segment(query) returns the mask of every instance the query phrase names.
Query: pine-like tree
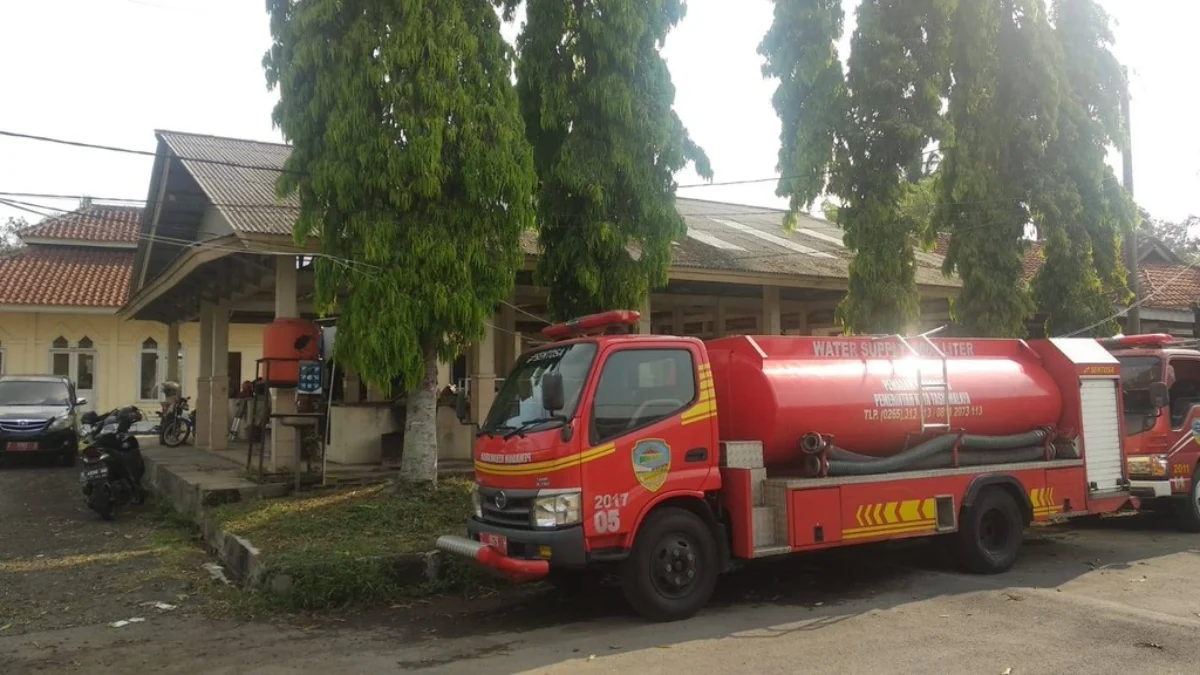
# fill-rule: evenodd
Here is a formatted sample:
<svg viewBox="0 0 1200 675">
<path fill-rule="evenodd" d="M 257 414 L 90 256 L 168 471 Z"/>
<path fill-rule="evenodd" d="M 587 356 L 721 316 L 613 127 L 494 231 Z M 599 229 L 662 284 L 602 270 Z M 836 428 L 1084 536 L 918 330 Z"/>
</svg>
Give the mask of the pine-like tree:
<svg viewBox="0 0 1200 675">
<path fill-rule="evenodd" d="M 279 184 L 280 193 L 299 195 L 301 212 L 294 231 L 298 242 L 318 235 L 323 256 L 316 260 L 316 293 L 321 309 L 339 311 L 338 359 L 386 391 L 395 378 L 410 392 L 401 477 L 414 482 L 436 481 L 436 378 L 438 359 L 449 360 L 480 335 L 499 303 L 509 295 L 521 262 L 520 233 L 532 228 L 535 175 L 511 75 L 514 55 L 500 34 L 500 19 L 489 0 L 268 0 L 273 45 L 264 59 L 268 83 L 282 95 L 273 118 L 293 147 Z"/>
<path fill-rule="evenodd" d="M 526 23 L 518 39 L 518 89 L 539 180 L 538 221 L 542 254 L 537 263 L 536 279 L 549 290 L 549 311 L 557 320 L 608 309 L 640 308 L 650 289 L 666 284 L 673 242 L 686 234 L 686 227 L 675 206 L 675 174 L 691 162 L 703 177 L 712 177 L 708 158 L 690 136 L 673 108 L 675 91 L 660 51 L 670 30 L 683 18 L 686 9 L 682 0 L 539 0 L 526 4 Z"/>
</svg>

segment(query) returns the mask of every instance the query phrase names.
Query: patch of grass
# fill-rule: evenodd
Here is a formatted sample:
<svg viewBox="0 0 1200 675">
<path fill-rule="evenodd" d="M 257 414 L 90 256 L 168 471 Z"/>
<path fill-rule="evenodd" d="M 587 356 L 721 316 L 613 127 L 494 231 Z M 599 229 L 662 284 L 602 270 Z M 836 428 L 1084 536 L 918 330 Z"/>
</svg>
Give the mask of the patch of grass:
<svg viewBox="0 0 1200 675">
<path fill-rule="evenodd" d="M 222 530 L 244 537 L 260 550 L 268 578 L 288 576 L 290 587 L 257 594 L 251 603 L 267 602 L 284 609 L 304 610 L 385 603 L 404 597 L 465 589 L 484 583 L 486 576 L 455 561 L 444 561 L 446 575 L 436 583 L 424 582 L 422 562 L 413 555 L 433 549 L 437 536 L 462 530 L 471 510 L 470 499 L 471 481 L 444 478 L 436 488 L 377 485 L 300 497 L 222 505 L 212 512 Z"/>
</svg>

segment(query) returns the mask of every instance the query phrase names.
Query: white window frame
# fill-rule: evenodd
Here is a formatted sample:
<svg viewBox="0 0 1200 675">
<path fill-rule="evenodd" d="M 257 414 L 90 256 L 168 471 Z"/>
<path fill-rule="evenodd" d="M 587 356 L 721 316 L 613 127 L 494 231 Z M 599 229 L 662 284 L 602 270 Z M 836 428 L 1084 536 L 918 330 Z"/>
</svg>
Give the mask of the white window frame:
<svg viewBox="0 0 1200 675">
<path fill-rule="evenodd" d="M 82 390 L 90 393 L 90 405 L 95 405 L 95 398 L 99 396 L 99 389 L 97 385 L 99 365 L 98 352 L 95 345 L 95 341 L 91 341 L 93 347 L 87 348 L 71 347 L 69 339 L 67 348 L 57 348 L 52 345 L 48 351 L 47 374 L 54 374 L 54 357 L 58 354 L 66 354 L 68 358 L 68 372 L 66 376 L 70 379 L 72 388 L 78 393 L 78 355 L 91 355 L 93 369 L 92 376 L 92 388 Z M 85 336 L 90 340 L 90 336 Z"/>
<path fill-rule="evenodd" d="M 7 365 L 7 359 L 6 348 L 4 347 L 2 342 L 0 342 L 0 375 L 4 375 L 6 371 Z"/>
<path fill-rule="evenodd" d="M 149 353 L 155 353 L 157 358 L 156 365 L 156 370 L 159 365 L 165 366 L 167 358 L 167 349 L 155 338 L 149 335 L 146 339 L 153 339 L 158 347 L 154 350 L 144 347 L 145 339 L 139 344 L 137 372 L 135 383 L 135 400 L 140 404 L 152 403 L 157 402 L 159 398 L 142 398 L 141 386 L 143 373 L 142 355 Z M 186 348 L 181 342 L 178 347 L 180 396 L 186 395 L 185 377 L 186 369 Z M 162 373 L 156 373 L 156 386 L 162 382 L 166 375 L 166 371 Z"/>
</svg>

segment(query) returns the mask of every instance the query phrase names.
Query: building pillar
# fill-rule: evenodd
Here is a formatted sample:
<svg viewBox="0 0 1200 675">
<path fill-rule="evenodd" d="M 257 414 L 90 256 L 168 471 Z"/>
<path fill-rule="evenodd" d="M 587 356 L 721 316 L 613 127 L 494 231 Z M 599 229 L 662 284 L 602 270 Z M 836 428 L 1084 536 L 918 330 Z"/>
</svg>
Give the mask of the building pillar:
<svg viewBox="0 0 1200 675">
<path fill-rule="evenodd" d="M 728 311 L 727 302 L 723 299 L 718 299 L 715 310 L 713 324 L 714 338 L 723 338 L 726 334 L 727 315 Z"/>
<path fill-rule="evenodd" d="M 495 329 L 491 326 L 485 326 L 484 336 L 470 349 L 470 421 L 476 424 L 482 424 L 490 409 L 495 396 Z"/>
<path fill-rule="evenodd" d="M 806 307 L 802 306 L 799 310 L 798 315 L 798 335 L 805 336 L 810 335 L 810 330 L 808 320 L 808 311 Z"/>
<path fill-rule="evenodd" d="M 653 333 L 652 316 L 652 310 L 650 294 L 648 293 L 641 308 L 638 329 L 638 334 L 648 335 Z"/>
<path fill-rule="evenodd" d="M 772 286 L 763 286 L 762 292 L 763 298 L 762 312 L 759 323 L 759 331 L 764 335 L 778 336 L 782 333 L 781 324 L 781 313 L 779 288 Z"/>
<path fill-rule="evenodd" d="M 167 327 L 166 364 L 166 381 L 182 384 L 180 379 L 182 374 L 179 371 L 179 354 L 180 350 L 179 329 L 179 324 L 176 322 L 170 322 Z"/>
<path fill-rule="evenodd" d="M 280 256 L 275 258 L 275 318 L 298 318 L 296 257 L 291 256 Z M 270 446 L 271 470 L 290 469 L 293 465 L 293 460 L 296 450 L 296 429 L 282 424 L 276 419 L 271 421 L 270 436 Z M 295 390 L 272 388 L 270 392 L 270 410 L 272 414 L 295 412 Z"/>
<path fill-rule="evenodd" d="M 199 370 L 197 379 L 195 401 L 196 419 L 195 434 L 197 447 L 209 447 L 211 439 L 210 432 L 210 413 L 211 409 L 210 390 L 212 371 L 212 360 L 214 336 L 215 306 L 210 303 L 202 303 L 200 309 L 200 323 Z"/>
<path fill-rule="evenodd" d="M 517 330 L 516 308 L 506 303 L 501 306 L 495 325 L 500 329 L 500 334 L 496 336 L 496 362 L 494 370 L 499 377 L 504 377 L 512 367 L 522 351 L 521 346 L 520 335 Z"/>
<path fill-rule="evenodd" d="M 228 450 L 229 412 L 229 381 L 228 372 L 229 322 L 230 310 L 226 305 L 213 308 L 213 332 L 211 362 L 211 375 L 209 389 L 210 408 L 209 419 L 209 448 L 215 450 Z"/>
<path fill-rule="evenodd" d="M 360 403 L 360 393 L 361 379 L 356 370 L 345 368 L 344 374 L 343 403 Z"/>
<path fill-rule="evenodd" d="M 686 330 L 684 308 L 677 307 L 672 310 L 671 321 L 672 319 L 671 330 L 672 334 L 676 336 L 683 336 Z"/>
</svg>

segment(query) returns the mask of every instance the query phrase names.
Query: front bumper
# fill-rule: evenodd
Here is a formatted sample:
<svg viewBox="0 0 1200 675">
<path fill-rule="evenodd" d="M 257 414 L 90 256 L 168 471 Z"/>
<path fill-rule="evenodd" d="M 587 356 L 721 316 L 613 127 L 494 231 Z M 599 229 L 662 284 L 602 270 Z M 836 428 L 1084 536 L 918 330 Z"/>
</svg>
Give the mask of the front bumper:
<svg viewBox="0 0 1200 675">
<path fill-rule="evenodd" d="M 1130 491 L 1132 495 L 1140 499 L 1151 499 L 1169 497 L 1172 495 L 1171 483 L 1166 479 L 1136 479 L 1130 481 Z"/>
<path fill-rule="evenodd" d="M 437 539 L 437 548 L 445 552 L 468 558 L 517 582 L 538 580 L 548 575 L 552 559 L 554 567 L 579 568 L 586 566 L 587 560 L 582 525 L 556 530 L 533 530 L 502 527 L 473 518 L 468 523 L 468 537 L 445 535 Z M 480 542 L 483 533 L 503 536 L 507 541 L 508 550 L 507 554 Z M 549 547 L 551 554 L 548 559 L 539 556 L 538 551 L 543 547 Z"/>
<path fill-rule="evenodd" d="M 70 429 L 56 431 L 27 434 L 0 433 L 0 454 L 24 455 L 41 454 L 53 454 L 60 455 L 69 452 L 74 453 L 77 449 L 78 439 L 74 430 Z M 37 451 L 9 451 L 8 443 L 37 443 Z"/>
</svg>

